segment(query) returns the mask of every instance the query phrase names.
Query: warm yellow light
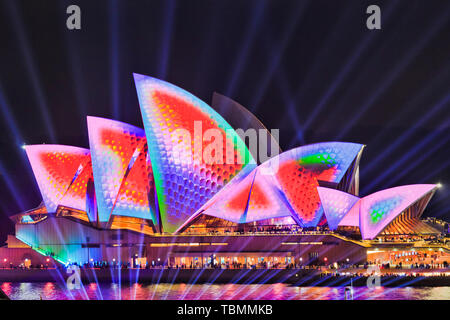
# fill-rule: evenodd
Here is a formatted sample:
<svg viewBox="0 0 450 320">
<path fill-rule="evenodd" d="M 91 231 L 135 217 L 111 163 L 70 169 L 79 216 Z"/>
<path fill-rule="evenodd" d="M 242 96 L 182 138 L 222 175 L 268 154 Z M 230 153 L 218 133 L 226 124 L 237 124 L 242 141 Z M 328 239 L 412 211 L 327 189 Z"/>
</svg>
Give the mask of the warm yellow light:
<svg viewBox="0 0 450 320">
<path fill-rule="evenodd" d="M 153 247 L 160 247 L 179 246 L 205 246 L 210 245 L 214 246 L 221 245 L 228 245 L 228 243 L 151 243 L 150 246 Z"/>
<path fill-rule="evenodd" d="M 282 242 L 282 245 L 323 245 L 323 242 Z"/>
</svg>

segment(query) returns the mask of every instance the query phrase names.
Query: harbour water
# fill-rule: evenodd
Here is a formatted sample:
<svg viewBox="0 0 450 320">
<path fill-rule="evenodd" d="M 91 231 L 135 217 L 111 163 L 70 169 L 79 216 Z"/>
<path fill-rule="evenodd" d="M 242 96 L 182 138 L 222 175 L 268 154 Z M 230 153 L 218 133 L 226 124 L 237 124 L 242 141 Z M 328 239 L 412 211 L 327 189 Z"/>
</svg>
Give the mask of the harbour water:
<svg viewBox="0 0 450 320">
<path fill-rule="evenodd" d="M 68 300 L 72 299 L 99 300 L 115 300 L 119 299 L 130 300 L 166 299 L 171 300 L 230 300 L 235 299 L 246 300 L 343 300 L 345 296 L 345 287 L 298 287 L 280 283 L 274 284 L 191 284 L 135 284 L 127 285 L 90 283 L 80 289 L 70 290 L 58 283 L 51 282 L 33 283 L 23 283 L 5 282 L 0 284 L 0 288 L 13 300 Z M 414 288 L 410 287 L 396 288 L 378 287 L 374 288 L 360 287 L 353 287 L 353 295 L 355 300 L 364 300 L 368 299 L 383 300 L 450 300 L 450 287 L 428 287 Z"/>
</svg>

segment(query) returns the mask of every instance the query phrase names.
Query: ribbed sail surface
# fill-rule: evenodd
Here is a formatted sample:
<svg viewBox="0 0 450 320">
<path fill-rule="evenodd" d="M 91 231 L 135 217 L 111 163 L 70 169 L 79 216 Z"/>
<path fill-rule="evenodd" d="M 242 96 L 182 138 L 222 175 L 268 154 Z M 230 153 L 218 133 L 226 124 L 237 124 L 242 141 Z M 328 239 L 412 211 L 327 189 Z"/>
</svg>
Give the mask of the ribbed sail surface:
<svg viewBox="0 0 450 320">
<path fill-rule="evenodd" d="M 135 81 L 144 125 L 149 145 L 149 152 L 152 163 L 162 224 L 165 232 L 173 232 L 225 185 L 250 161 L 254 161 L 242 140 L 225 120 L 205 103 L 191 94 L 171 84 L 154 78 L 135 74 Z M 217 161 L 213 163 L 205 159 L 205 154 L 214 154 Z M 218 139 L 207 136 L 213 133 L 218 133 L 222 136 Z M 211 150 L 214 142 L 219 144 L 215 151 Z"/>
<path fill-rule="evenodd" d="M 48 212 L 55 212 L 59 204 L 81 210 L 86 210 L 86 191 L 89 178 L 92 172 L 89 167 L 90 159 L 90 152 L 86 149 L 76 147 L 60 145 L 33 145 L 25 147 L 26 152 L 41 193 L 43 200 Z"/>
<path fill-rule="evenodd" d="M 112 213 L 124 215 L 148 219 L 152 219 L 147 193 L 148 185 L 152 183 L 148 178 L 146 165 L 140 156 L 141 151 L 146 148 L 146 137 L 143 129 L 117 121 L 95 117 L 88 117 L 89 140 L 91 151 L 99 221 L 108 222 Z M 133 173 L 124 181 L 126 173 Z M 137 169 L 133 170 L 135 164 Z"/>
</svg>

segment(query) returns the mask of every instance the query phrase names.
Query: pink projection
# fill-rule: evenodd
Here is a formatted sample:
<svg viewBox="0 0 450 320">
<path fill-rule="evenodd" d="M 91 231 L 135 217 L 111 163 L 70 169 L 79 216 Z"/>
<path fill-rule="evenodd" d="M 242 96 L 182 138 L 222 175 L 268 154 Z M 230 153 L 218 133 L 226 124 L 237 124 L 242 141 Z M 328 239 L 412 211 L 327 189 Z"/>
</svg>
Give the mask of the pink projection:
<svg viewBox="0 0 450 320">
<path fill-rule="evenodd" d="M 319 187 L 318 190 L 330 229 L 334 230 L 339 226 L 359 226 L 361 234 L 363 239 L 373 239 L 379 234 L 398 216 L 415 203 L 437 188 L 437 185 L 427 184 L 420 184 L 416 185 L 409 185 L 396 187 L 380 191 L 360 199 L 350 194 L 332 189 Z"/>
<path fill-rule="evenodd" d="M 108 222 L 111 214 L 135 217 L 154 220 L 149 204 L 148 195 L 153 184 L 152 175 L 147 172 L 152 168 L 147 164 L 146 157 L 147 144 L 144 130 L 122 122 L 95 117 L 88 117 L 89 140 L 92 154 L 92 161 L 95 187 L 97 199 L 99 222 Z"/>
<path fill-rule="evenodd" d="M 226 186 L 220 191 L 216 198 L 213 198 L 211 202 L 205 206 L 204 210 L 198 210 L 204 214 L 213 216 L 237 223 L 246 223 L 268 219 L 285 217 L 291 215 L 289 209 L 278 194 L 275 186 L 271 180 L 271 177 L 267 177 L 256 168 L 251 173 L 244 175 L 239 174 Z"/>
<path fill-rule="evenodd" d="M 338 184 L 341 180 L 363 148 L 361 144 L 338 142 L 324 142 L 300 147 L 285 152 L 276 157 L 271 159 L 259 166 L 269 171 L 272 168 L 279 168 L 274 174 L 274 179 L 280 192 L 294 212 L 293 217 L 301 226 L 308 227 L 316 227 L 322 219 L 323 211 L 317 189 L 320 180 L 330 183 Z"/>
<path fill-rule="evenodd" d="M 317 190 L 319 194 L 321 202 L 330 230 L 335 230 L 342 222 L 345 217 L 349 216 L 350 212 L 349 212 L 356 203 L 358 202 L 359 198 L 345 192 L 333 189 L 321 187 L 318 187 Z M 347 219 L 346 225 L 351 224 L 349 225 L 359 226 L 359 211 L 355 211 L 358 213 L 356 215 L 352 215 L 353 218 L 357 218 L 352 220 L 353 219 Z"/>
<path fill-rule="evenodd" d="M 246 222 L 250 222 L 268 219 L 286 217 L 291 216 L 291 212 L 289 208 L 281 197 L 274 181 L 274 177 L 270 175 L 266 175 L 258 167 L 252 188 L 246 216 Z"/>
<path fill-rule="evenodd" d="M 203 211 L 203 214 L 213 216 L 237 223 L 245 223 L 245 214 L 249 200 L 250 193 L 255 175 L 256 171 L 252 171 L 251 173 L 244 176 L 239 174 L 219 192 L 217 199 L 214 198 L 213 203 L 208 205 L 207 209 Z"/>
<path fill-rule="evenodd" d="M 152 164 L 158 198 L 160 216 L 165 232 L 174 232 L 189 218 L 249 163 L 254 161 L 246 146 L 234 130 L 221 116 L 205 103 L 196 97 L 184 90 L 171 84 L 151 77 L 135 74 L 134 76 L 145 130 L 149 145 L 149 152 Z M 221 140 L 215 142 L 221 143 L 221 154 L 217 155 L 218 161 L 213 163 L 204 160 L 204 155 L 211 141 L 205 137 L 210 130 L 215 128 L 214 132 L 220 132 Z"/>
<path fill-rule="evenodd" d="M 48 212 L 55 212 L 58 206 L 61 205 L 85 211 L 86 207 L 86 191 L 88 181 L 92 174 L 90 163 L 90 152 L 86 149 L 76 147 L 60 145 L 33 145 L 25 147 L 26 152 L 41 193 L 43 200 Z"/>
<path fill-rule="evenodd" d="M 250 173 L 242 172 L 236 176 L 233 180 L 193 215 L 183 226 L 185 226 L 201 213 L 206 214 L 239 223 L 246 223 L 256 221 L 290 216 L 302 226 L 317 226 L 321 220 L 323 211 L 317 189 L 320 180 L 338 184 L 364 146 L 363 145 L 351 143 L 329 142 L 310 145 L 291 150 L 269 160 L 259 166 Z"/>
<path fill-rule="evenodd" d="M 373 239 L 380 233 L 399 215 L 409 207 L 429 193 L 436 189 L 438 185 L 430 184 L 418 184 L 416 185 L 411 185 L 401 186 L 383 190 L 372 194 L 361 199 L 360 210 L 360 228 L 363 239 Z"/>
</svg>

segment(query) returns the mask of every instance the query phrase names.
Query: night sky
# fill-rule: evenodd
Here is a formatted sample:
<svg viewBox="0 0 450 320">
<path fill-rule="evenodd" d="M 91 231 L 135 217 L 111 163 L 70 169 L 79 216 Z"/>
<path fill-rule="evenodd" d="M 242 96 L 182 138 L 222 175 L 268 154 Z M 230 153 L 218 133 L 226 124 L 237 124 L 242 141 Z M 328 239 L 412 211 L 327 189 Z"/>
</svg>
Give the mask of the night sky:
<svg viewBox="0 0 450 320">
<path fill-rule="evenodd" d="M 111 118 L 143 127 L 132 76 L 136 72 L 166 80 L 189 91 L 210 104 L 213 91 L 229 96 L 251 110 L 267 127 L 280 129 L 280 144 L 283 150 L 314 142 L 339 140 L 367 144 L 361 163 L 361 196 L 386 188 L 404 184 L 443 183 L 424 214 L 450 220 L 450 3 L 446 1 L 377 1 L 204 0 L 52 1 L 0 1 L 0 244 L 14 228 L 8 216 L 39 205 L 41 198 L 22 145 L 52 143 L 88 147 L 86 115 Z M 66 7 L 71 4 L 79 4 L 82 14 L 82 30 L 73 31 L 66 29 Z M 366 9 L 372 3 L 381 7 L 382 30 L 366 29 Z"/>
</svg>

